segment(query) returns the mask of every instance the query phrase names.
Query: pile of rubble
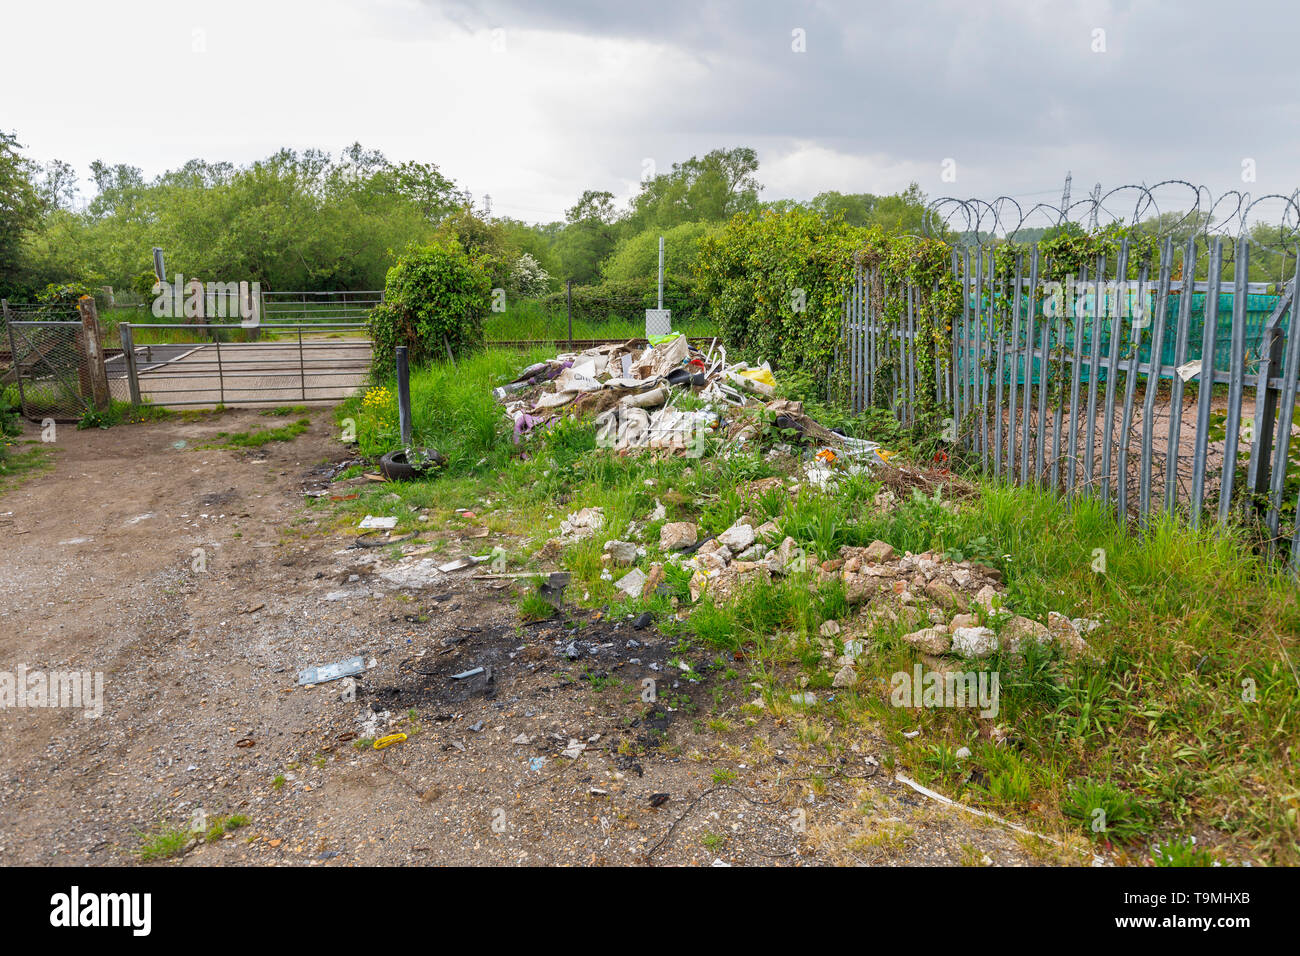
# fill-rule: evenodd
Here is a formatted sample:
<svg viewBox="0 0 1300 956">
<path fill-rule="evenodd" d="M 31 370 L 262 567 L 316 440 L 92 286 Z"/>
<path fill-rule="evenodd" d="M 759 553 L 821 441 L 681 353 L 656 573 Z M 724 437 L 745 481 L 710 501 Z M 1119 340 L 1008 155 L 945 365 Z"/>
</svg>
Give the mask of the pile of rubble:
<svg viewBox="0 0 1300 956">
<path fill-rule="evenodd" d="M 754 368 L 744 362 L 729 362 L 724 348 L 715 341 L 705 351 L 694 347 L 678 332 L 640 343 L 633 341 L 606 344 L 576 353 L 564 353 L 524 369 L 514 380 L 494 390 L 494 396 L 504 404 L 517 444 L 533 430 L 562 415 L 595 414 L 601 446 L 622 449 L 661 449 L 680 454 L 702 454 L 703 439 L 713 434 L 740 443 L 757 439 L 759 425 L 742 410 L 765 408 L 776 427 L 799 437 L 802 443 L 824 452 L 817 466 L 829 476 L 829 463 L 845 459 L 857 468 L 889 458 L 876 443 L 848 437 L 825 428 L 804 413 L 801 403 L 775 398 L 775 379 L 768 362 Z M 687 394 L 695 398 L 687 404 L 679 401 Z"/>
<path fill-rule="evenodd" d="M 898 554 L 890 544 L 877 540 L 866 546 L 843 546 L 832 560 L 818 561 L 789 536 L 781 536 L 777 524 L 744 516 L 718 535 L 701 540 L 693 522 L 667 522 L 660 527 L 658 544 L 667 561 L 689 572 L 692 602 L 706 595 L 724 602 L 746 585 L 798 573 L 807 573 L 810 587 L 839 580 L 855 616 L 842 625 L 847 632 L 864 635 L 875 628 L 901 624 L 906 630 L 901 640 L 927 655 L 981 659 L 998 651 L 1020 655 L 1029 641 L 1057 645 L 1071 657 L 1089 651 L 1083 636 L 1100 623 L 1050 612 L 1045 623 L 1007 611 L 1001 571 L 970 560 L 955 561 L 935 552 Z M 651 564 L 648 573 L 635 566 L 648 550 L 633 541 L 609 540 L 604 545 L 605 576 L 630 597 L 650 597 L 664 581 L 664 563 Z M 845 639 L 835 686 L 851 686 L 858 655 L 865 649 L 865 641 Z M 566 522 L 582 536 L 591 537 L 602 527 L 597 509 L 584 509 Z M 823 639 L 841 634 L 841 623 L 828 620 L 822 631 Z M 614 569 L 631 568 L 615 581 Z"/>
</svg>

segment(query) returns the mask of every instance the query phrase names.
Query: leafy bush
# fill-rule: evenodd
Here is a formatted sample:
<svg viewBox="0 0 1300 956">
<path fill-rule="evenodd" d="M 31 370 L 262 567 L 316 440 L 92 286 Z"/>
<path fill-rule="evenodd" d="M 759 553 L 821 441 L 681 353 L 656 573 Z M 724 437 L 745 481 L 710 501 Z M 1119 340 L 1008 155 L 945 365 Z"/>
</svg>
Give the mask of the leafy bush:
<svg viewBox="0 0 1300 956">
<path fill-rule="evenodd" d="M 902 291 L 910 283 L 919 290 L 915 310 L 919 423 L 937 411 L 933 387 L 935 365 L 947 351 L 948 322 L 961 303 L 957 284 L 950 274 L 951 249 L 941 241 L 907 234 L 888 234 L 877 228 L 858 228 L 794 207 L 780 212 L 770 211 L 734 217 L 719 234 L 703 236 L 696 266 L 699 294 L 732 354 L 754 361 L 769 360 L 784 373 L 801 372 L 812 377 L 823 395 L 842 335 L 844 296 L 858 267 L 872 269 L 872 299 L 887 324 L 900 325 L 904 318 Z M 843 394 L 847 382 L 842 371 L 833 391 Z"/>
<path fill-rule="evenodd" d="M 479 346 L 483 339 L 483 321 L 489 311 L 492 286 L 489 274 L 477 260 L 471 259 L 456 241 L 449 241 L 422 247 L 410 246 L 387 273 L 385 300 L 373 309 L 369 319 L 376 367 L 386 371 L 392 368 L 397 345 L 407 346 L 412 364 L 421 365 L 444 354 L 449 349 L 456 355 Z"/>
<path fill-rule="evenodd" d="M 85 282 L 70 282 L 61 284 L 51 283 L 36 295 L 36 300 L 41 306 L 41 313 L 53 319 L 68 319 L 69 310 L 75 311 L 79 299 L 85 296 L 95 297 L 97 291 Z"/>
<path fill-rule="evenodd" d="M 780 214 L 769 212 L 734 218 L 719 235 L 703 237 L 696 267 L 701 297 L 706 301 L 728 345 L 753 359 L 767 359 L 783 368 L 808 372 L 823 382 L 840 335 L 843 293 L 852 276 L 852 254 L 861 244 L 854 230 L 837 221 L 828 222 L 810 211 L 794 209 Z"/>
</svg>

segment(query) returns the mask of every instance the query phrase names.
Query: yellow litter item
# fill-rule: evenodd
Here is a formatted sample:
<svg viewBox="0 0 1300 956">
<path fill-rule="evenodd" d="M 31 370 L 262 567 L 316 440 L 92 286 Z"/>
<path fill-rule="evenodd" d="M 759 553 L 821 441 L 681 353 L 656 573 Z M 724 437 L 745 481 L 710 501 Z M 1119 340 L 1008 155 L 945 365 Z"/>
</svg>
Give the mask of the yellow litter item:
<svg viewBox="0 0 1300 956">
<path fill-rule="evenodd" d="M 380 750 L 397 743 L 403 742 L 408 739 L 406 733 L 396 733 L 376 739 L 373 745 L 373 749 Z"/>
<path fill-rule="evenodd" d="M 763 368 L 756 369 L 747 369 L 739 372 L 740 375 L 775 389 L 776 383 L 774 377 L 769 369 Z"/>
</svg>

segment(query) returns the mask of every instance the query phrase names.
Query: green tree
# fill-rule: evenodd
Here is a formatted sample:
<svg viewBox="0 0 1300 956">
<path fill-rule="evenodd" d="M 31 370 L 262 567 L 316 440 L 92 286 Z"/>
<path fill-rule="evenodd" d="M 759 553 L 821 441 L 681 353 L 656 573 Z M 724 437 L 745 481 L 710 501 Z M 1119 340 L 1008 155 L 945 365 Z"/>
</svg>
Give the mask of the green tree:
<svg viewBox="0 0 1300 956">
<path fill-rule="evenodd" d="M 16 288 L 22 268 L 21 251 L 25 235 L 38 225 L 44 206 L 34 183 L 35 169 L 33 163 L 21 154 L 21 146 L 14 135 L 0 131 L 0 289 L 7 295 Z"/>
<path fill-rule="evenodd" d="M 657 175 L 642 184 L 640 193 L 635 197 L 627 220 L 629 230 L 634 233 L 653 228 L 666 229 L 684 222 L 722 222 L 736 214 L 755 209 L 760 185 L 755 177 L 759 164 L 756 151 L 748 147 L 736 147 L 731 149 L 716 149 L 701 157 L 692 157 L 683 163 L 675 163 L 670 172 Z"/>
<path fill-rule="evenodd" d="M 617 236 L 615 225 L 617 217 L 612 192 L 587 190 L 573 207 L 566 211 L 566 226 L 557 238 L 555 250 L 566 278 L 585 284 L 598 278 L 600 264 L 614 248 Z"/>
</svg>

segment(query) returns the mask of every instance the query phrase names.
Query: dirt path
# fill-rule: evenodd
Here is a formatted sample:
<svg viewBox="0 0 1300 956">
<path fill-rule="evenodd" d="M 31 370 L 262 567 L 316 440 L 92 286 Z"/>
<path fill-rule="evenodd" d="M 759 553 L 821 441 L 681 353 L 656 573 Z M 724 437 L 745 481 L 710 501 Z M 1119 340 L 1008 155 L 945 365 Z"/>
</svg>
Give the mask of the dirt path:
<svg viewBox="0 0 1300 956">
<path fill-rule="evenodd" d="M 60 428 L 53 467 L 0 497 L 0 672 L 87 671 L 103 674 L 103 714 L 94 719 L 73 708 L 0 707 L 0 864 L 120 864 L 134 862 L 145 840 L 195 817 L 246 816 L 247 825 L 175 857 L 181 864 L 609 864 L 1022 863 L 1035 858 L 1005 831 L 927 802 L 872 765 L 883 749 L 865 730 L 858 751 L 832 765 L 793 723 L 740 711 L 755 692 L 740 678 L 710 672 L 709 660 L 684 655 L 703 680 L 693 684 L 669 663 L 674 642 L 650 630 L 574 610 L 573 619 L 520 628 L 510 591 L 493 582 L 430 572 L 428 562 L 492 545 L 479 539 L 395 564 L 389 550 L 348 548 L 354 535 L 327 529 L 328 512 L 305 507 L 303 487 L 318 487 L 347 450 L 333 440 L 329 411 L 312 410 L 310 429 L 292 442 L 239 451 L 199 447 L 217 436 L 268 422 L 254 411 L 85 432 Z M 369 665 L 351 692 L 343 682 L 297 687 L 299 669 L 356 656 Z M 400 730 L 409 738 L 380 752 L 357 743 Z M 396 567 L 427 578 L 404 588 L 384 576 Z M 657 701 L 642 700 L 649 679 Z"/>
</svg>

